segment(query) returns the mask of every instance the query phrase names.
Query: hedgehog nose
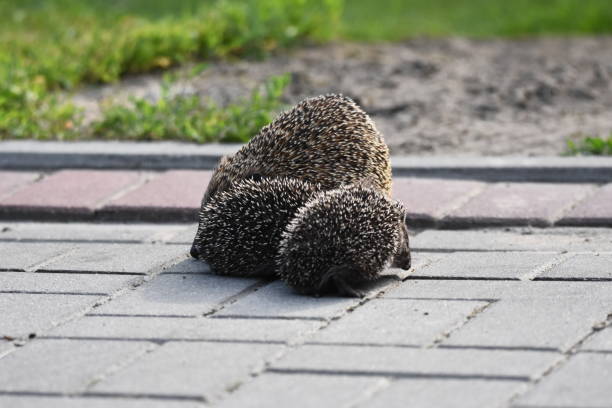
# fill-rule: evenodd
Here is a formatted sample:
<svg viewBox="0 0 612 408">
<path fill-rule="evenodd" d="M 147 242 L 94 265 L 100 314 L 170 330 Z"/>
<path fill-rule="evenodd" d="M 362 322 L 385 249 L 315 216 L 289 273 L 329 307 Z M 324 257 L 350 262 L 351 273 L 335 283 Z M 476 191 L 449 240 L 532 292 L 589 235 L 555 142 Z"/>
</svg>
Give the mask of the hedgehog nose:
<svg viewBox="0 0 612 408">
<path fill-rule="evenodd" d="M 197 259 L 199 255 L 199 253 L 198 249 L 195 244 L 193 244 L 190 250 L 190 254 L 193 258 Z"/>
</svg>

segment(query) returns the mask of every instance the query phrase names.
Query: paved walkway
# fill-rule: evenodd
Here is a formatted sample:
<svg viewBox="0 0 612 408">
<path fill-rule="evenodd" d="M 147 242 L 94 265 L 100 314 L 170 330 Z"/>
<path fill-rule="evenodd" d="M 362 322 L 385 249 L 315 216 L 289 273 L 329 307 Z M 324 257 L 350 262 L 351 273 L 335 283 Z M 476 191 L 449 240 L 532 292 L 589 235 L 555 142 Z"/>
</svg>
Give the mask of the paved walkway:
<svg viewBox="0 0 612 408">
<path fill-rule="evenodd" d="M 50 224 L 0 223 L 0 349 L 0 407 L 201 407 L 209 405 L 223 407 L 575 407 L 612 407 L 612 229 L 551 228 L 547 229 L 513 228 L 504 230 L 424 231 L 412 238 L 414 265 L 410 273 L 391 276 L 371 286 L 367 299 L 312 298 L 295 295 L 281 283 L 211 276 L 202 263 L 188 259 L 187 252 L 195 225 Z M 505 187 L 491 186 L 486 188 L 493 192 Z"/>
<path fill-rule="evenodd" d="M 150 172 L 115 170 L 61 170 L 52 173 L 0 171 L 0 219 L 8 220 L 99 221 L 120 221 L 195 222 L 203 192 L 210 178 L 211 170 L 173 170 L 162 172 Z M 426 178 L 394 177 L 394 197 L 405 203 L 409 211 L 409 224 L 414 227 L 427 227 L 466 228 L 488 226 L 612 226 L 612 184 L 580 183 L 521 183 L 489 182 Z"/>
</svg>

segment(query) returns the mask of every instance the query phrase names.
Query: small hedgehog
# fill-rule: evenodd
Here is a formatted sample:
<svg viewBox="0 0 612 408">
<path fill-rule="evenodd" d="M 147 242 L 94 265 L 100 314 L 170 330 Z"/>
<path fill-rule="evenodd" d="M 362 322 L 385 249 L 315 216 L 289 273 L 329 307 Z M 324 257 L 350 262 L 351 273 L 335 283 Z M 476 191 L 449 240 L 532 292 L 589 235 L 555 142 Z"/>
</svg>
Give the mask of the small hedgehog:
<svg viewBox="0 0 612 408">
<path fill-rule="evenodd" d="M 297 212 L 296 216 L 288 225 L 282 236 L 277 258 L 278 275 L 288 284 L 300 293 L 318 295 L 335 290 L 344 296 L 364 296 L 353 286 L 378 277 L 385 267 L 391 266 L 409 270 L 411 261 L 405 217 L 406 211 L 401 204 L 390 199 L 373 189 L 362 186 L 350 186 L 320 193 Z"/>
<path fill-rule="evenodd" d="M 243 179 L 256 179 L 275 177 L 288 177 L 319 184 L 322 190 L 329 190 L 367 178 L 372 179 L 376 188 L 389 196 L 391 189 L 391 168 L 388 148 L 369 116 L 350 99 L 341 95 L 327 95 L 304 100 L 288 111 L 280 115 L 272 123 L 265 127 L 234 155 L 223 158 L 213 174 L 202 201 L 203 206 L 217 194 L 228 189 Z M 197 258 L 197 248 L 192 247 L 191 255 Z"/>
<path fill-rule="evenodd" d="M 246 180 L 230 190 L 218 194 L 202 207 L 200 214 L 200 226 L 194 242 L 199 259 L 206 261 L 213 272 L 222 275 L 250 277 L 254 276 L 271 277 L 275 276 L 275 258 L 283 230 L 301 206 L 315 196 L 320 187 L 297 179 L 278 178 L 258 181 Z"/>
</svg>

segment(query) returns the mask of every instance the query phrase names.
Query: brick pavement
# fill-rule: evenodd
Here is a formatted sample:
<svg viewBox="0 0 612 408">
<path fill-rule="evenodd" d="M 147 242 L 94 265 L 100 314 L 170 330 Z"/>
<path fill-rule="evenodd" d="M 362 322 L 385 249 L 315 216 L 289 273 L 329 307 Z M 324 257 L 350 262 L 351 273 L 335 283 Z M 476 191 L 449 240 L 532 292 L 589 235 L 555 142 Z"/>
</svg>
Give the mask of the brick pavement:
<svg viewBox="0 0 612 408">
<path fill-rule="evenodd" d="M 118 170 L 62 170 L 54 173 L 27 173 L 0 171 L 0 219 L 8 220 L 69 221 L 118 221 L 195 222 L 202 194 L 212 172 L 204 170 L 174 170 L 163 172 L 145 172 Z M 406 204 L 409 212 L 408 221 L 414 227 L 470 228 L 488 226 L 612 226 L 612 184 L 530 183 L 491 183 L 463 180 L 398 177 L 394 178 L 394 197 Z"/>
<path fill-rule="evenodd" d="M 612 407 L 612 230 L 604 228 L 515 228 L 454 231 L 426 230 L 411 238 L 415 263 L 412 272 L 371 284 L 366 299 L 299 297 L 281 283 L 212 276 L 204 264 L 189 259 L 187 253 L 195 225 L 62 224 L 0 222 L 0 381 L 0 407 L 206 407 L 286 407 L 484 407 Z"/>
</svg>

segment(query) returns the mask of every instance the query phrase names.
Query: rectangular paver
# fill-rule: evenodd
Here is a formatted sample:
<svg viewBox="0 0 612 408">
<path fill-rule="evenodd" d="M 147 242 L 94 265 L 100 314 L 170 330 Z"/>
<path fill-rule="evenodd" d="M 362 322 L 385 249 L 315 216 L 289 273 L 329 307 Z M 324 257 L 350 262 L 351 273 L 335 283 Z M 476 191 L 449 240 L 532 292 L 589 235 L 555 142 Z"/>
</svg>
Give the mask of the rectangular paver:
<svg viewBox="0 0 612 408">
<path fill-rule="evenodd" d="M 272 369 L 300 371 L 319 370 L 342 373 L 361 373 L 362 375 L 421 376 L 450 378 L 454 377 L 469 378 L 513 379 L 519 381 L 525 381 L 529 378 L 536 377 L 561 358 L 560 353 L 527 351 L 483 350 L 432 349 L 419 349 L 394 347 L 339 346 L 304 345 L 273 364 Z"/>
<path fill-rule="evenodd" d="M 580 350 L 597 351 L 601 351 L 612 352 L 612 327 L 609 326 L 605 329 L 597 332 L 583 343 Z"/>
<path fill-rule="evenodd" d="M 208 400 L 214 400 L 228 390 L 248 379 L 250 372 L 262 366 L 265 360 L 274 356 L 283 346 L 256 344 L 205 343 L 171 342 L 165 344 L 117 373 L 94 386 L 93 391 L 167 394 L 171 395 L 203 396 Z"/>
<path fill-rule="evenodd" d="M 553 252 L 459 252 L 445 256 L 414 272 L 410 277 L 462 278 L 481 279 L 485 278 L 493 280 L 498 279 L 520 279 L 531 274 L 539 268 L 551 263 L 559 256 Z"/>
<path fill-rule="evenodd" d="M 57 293 L 84 293 L 104 295 L 112 293 L 122 288 L 128 287 L 133 283 L 141 281 L 141 277 L 100 274 L 55 274 L 24 272 L 4 272 L 0 274 L 0 292 L 7 292 L 15 291 L 24 292 Z"/>
<path fill-rule="evenodd" d="M 99 300 L 101 296 L 83 295 L 58 295 L 36 294 L 22 294 L 0 293 L 0 336 L 20 337 L 32 334 L 39 334 L 68 318 L 83 313 L 91 307 Z"/>
<path fill-rule="evenodd" d="M 0 395 L 0 406 L 4 407 L 19 408 L 46 407 L 44 408 L 80 408 L 84 407 L 91 408 L 192 408 L 204 408 L 203 403 L 195 401 L 159 399 L 153 399 L 144 397 L 131 399 L 119 396 L 109 396 L 93 398 L 91 397 L 71 397 L 23 396 L 14 396 Z"/>
<path fill-rule="evenodd" d="M 576 225 L 585 226 L 589 225 L 596 226 L 612 226 L 612 197 L 612 182 L 602 187 L 591 196 L 587 197 L 584 201 L 580 202 L 560 219 L 558 225 Z"/>
<path fill-rule="evenodd" d="M 319 332 L 311 340 L 315 342 L 336 343 L 427 346 L 449 331 L 464 323 L 468 316 L 487 305 L 487 302 L 477 301 L 416 300 L 405 299 L 374 299 L 337 321 L 332 322 L 330 326 Z"/>
<path fill-rule="evenodd" d="M 400 201 L 406 206 L 408 213 L 409 225 L 432 225 L 437 220 L 466 201 L 485 187 L 485 183 L 473 181 L 418 178 L 396 177 L 393 180 L 393 198 Z"/>
<path fill-rule="evenodd" d="M 349 407 L 357 400 L 362 399 L 380 387 L 385 380 L 377 378 L 372 378 L 349 376 L 320 376 L 303 374 L 287 375 L 269 373 L 258 377 L 254 380 L 242 386 L 218 406 L 223 408 L 274 407 L 282 408 L 289 407 Z"/>
<path fill-rule="evenodd" d="M 39 177 L 38 173 L 26 172 L 0 171 L 0 200 L 8 197 L 21 189 L 26 187 L 30 183 L 34 181 Z"/>
<path fill-rule="evenodd" d="M 139 342 L 96 341 L 53 340 L 36 340 L 0 359 L 0 391 L 61 392 L 82 392 L 96 376 L 100 375 L 115 364 L 119 363 L 137 353 L 143 352 L 151 343 Z"/>
<path fill-rule="evenodd" d="M 112 244 L 82 243 L 75 246 L 75 248 L 70 254 L 44 266 L 41 270 L 48 271 L 100 272 L 115 273 L 145 274 L 163 266 L 172 264 L 187 253 L 188 248 L 176 245 L 134 244 Z"/>
<path fill-rule="evenodd" d="M 283 282 L 276 281 L 240 299 L 235 303 L 228 306 L 217 314 L 223 316 L 274 317 L 283 317 L 330 318 L 340 314 L 348 308 L 359 303 L 359 299 L 335 297 L 323 297 L 319 298 L 299 295 L 294 292 Z"/>
<path fill-rule="evenodd" d="M 570 358 L 568 362 L 543 379 L 529 392 L 517 400 L 516 404 L 520 406 L 573 407 L 609 407 L 612 400 L 612 354 L 593 354 L 581 353 Z"/>
<path fill-rule="evenodd" d="M 33 216 L 44 215 L 51 217 L 57 214 L 70 213 L 72 217 L 80 216 L 84 218 L 91 216 L 96 208 L 106 200 L 125 189 L 138 183 L 141 179 L 141 174 L 137 172 L 123 171 L 63 170 L 46 177 L 42 180 L 28 186 L 0 201 L 0 210 L 5 212 L 10 211 L 14 215 L 29 215 Z"/>
<path fill-rule="evenodd" d="M 382 389 L 371 398 L 356 406 L 360 408 L 403 408 L 407 407 L 416 408 L 453 408 L 457 407 L 468 408 L 497 407 L 502 406 L 516 393 L 525 389 L 527 384 L 511 381 L 463 380 L 426 380 L 414 379 L 408 380 L 403 379 L 392 382 L 388 387 Z"/>
<path fill-rule="evenodd" d="M 47 243 L 31 243 L 9 242 L 0 242 L 0 271 L 6 271 L 10 270 L 21 271 L 27 270 L 62 254 L 66 254 L 74 248 L 74 244 L 60 243 L 51 244 Z"/>
<path fill-rule="evenodd" d="M 560 278 L 581 280 L 579 279 L 608 279 L 612 280 L 612 253 L 596 254 L 577 254 L 565 261 L 537 276 L 540 279 L 556 279 Z"/>
<path fill-rule="evenodd" d="M 189 316 L 202 315 L 232 296 L 236 295 L 258 281 L 251 279 L 231 278 L 205 274 L 191 274 L 189 275 L 161 275 L 156 277 L 150 282 L 96 309 L 95 314 L 143 315 L 160 316 Z"/>
<path fill-rule="evenodd" d="M 59 337 L 84 337 L 138 339 L 198 340 L 231 341 L 284 342 L 301 335 L 313 332 L 320 326 L 322 322 L 298 320 L 250 319 L 183 318 L 161 317 L 105 316 L 94 316 L 84 317 L 61 326 L 49 332 L 48 336 Z"/>
<path fill-rule="evenodd" d="M 550 226 L 567 209 L 584 197 L 592 190 L 592 186 L 584 184 L 515 183 L 500 183 L 491 185 L 481 193 L 473 198 L 461 207 L 449 213 L 447 217 L 443 220 L 444 224 L 456 226 L 474 224 L 482 225 L 486 224 Z"/>
<path fill-rule="evenodd" d="M 203 192 L 209 182 L 212 172 L 208 171 L 182 170 L 173 170 L 161 174 L 142 186 L 131 192 L 108 203 L 102 211 L 108 215 L 120 215 L 135 219 L 162 219 L 170 214 L 175 220 L 181 217 L 187 221 L 195 221 L 197 212 L 199 210 Z"/>
</svg>

